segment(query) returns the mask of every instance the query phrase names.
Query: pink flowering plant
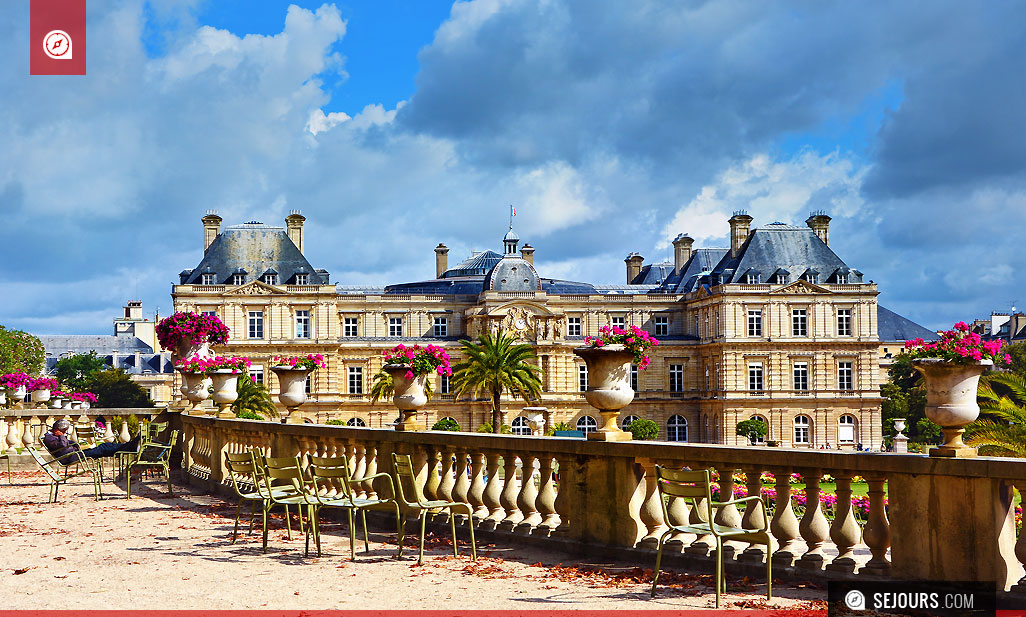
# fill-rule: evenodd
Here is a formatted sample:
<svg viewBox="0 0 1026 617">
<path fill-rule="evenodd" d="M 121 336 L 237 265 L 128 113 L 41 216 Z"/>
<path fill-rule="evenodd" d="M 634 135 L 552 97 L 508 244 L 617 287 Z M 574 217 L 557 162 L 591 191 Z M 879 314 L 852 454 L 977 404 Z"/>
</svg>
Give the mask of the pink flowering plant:
<svg viewBox="0 0 1026 617">
<path fill-rule="evenodd" d="M 198 356 L 194 355 L 181 359 L 175 364 L 175 368 L 184 374 L 193 374 L 191 375 L 206 374 L 210 369 L 210 363 L 214 359 L 210 357 Z"/>
<path fill-rule="evenodd" d="M 600 327 L 600 336 L 596 337 L 589 336 L 585 338 L 585 344 L 594 348 L 598 348 L 614 344 L 622 344 L 634 357 L 634 362 L 643 370 L 647 368 L 652 361 L 647 352 L 651 347 L 659 345 L 659 341 L 647 332 L 635 326 L 630 326 L 627 331 L 616 326 L 607 326 Z"/>
<path fill-rule="evenodd" d="M 952 330 L 942 332 L 939 341 L 927 342 L 920 338 L 905 342 L 905 353 L 913 359 L 926 358 L 939 358 L 955 364 L 970 364 L 984 360 L 992 360 L 996 366 L 1003 364 L 1010 365 L 1012 360 L 1009 354 L 1003 352 L 1004 342 L 999 340 L 984 341 L 979 334 L 971 332 L 969 326 L 962 321 L 954 325 Z"/>
<path fill-rule="evenodd" d="M 76 401 L 81 401 L 88 402 L 92 404 L 97 402 L 97 397 L 94 393 L 88 392 L 81 392 L 77 393 L 73 393 L 68 396 L 71 400 Z"/>
<path fill-rule="evenodd" d="M 30 379 L 26 386 L 29 391 L 46 390 L 53 390 L 57 388 L 58 384 L 57 379 L 47 378 L 38 378 L 34 379 Z"/>
<path fill-rule="evenodd" d="M 218 371 L 230 370 L 234 374 L 246 372 L 251 365 L 250 358 L 239 356 L 215 356 L 209 359 L 207 370 L 208 373 Z"/>
<path fill-rule="evenodd" d="M 21 372 L 10 373 L 0 376 L 0 386 L 13 390 L 22 387 L 27 387 L 31 379 L 28 374 Z"/>
<path fill-rule="evenodd" d="M 168 350 L 176 350 L 184 342 L 199 344 L 205 342 L 216 345 L 226 344 L 228 338 L 229 330 L 217 316 L 211 315 L 202 315 L 190 312 L 179 312 L 160 321 L 156 327 L 156 333 L 161 346 Z"/>
<path fill-rule="evenodd" d="M 309 354 L 305 356 L 274 356 L 272 359 L 272 365 L 280 367 L 287 367 L 297 369 L 314 370 L 319 368 L 323 368 L 327 365 L 322 354 Z"/>
<path fill-rule="evenodd" d="M 399 344 L 391 350 L 383 353 L 387 364 L 403 366 L 407 367 L 406 379 L 413 379 L 418 376 L 425 375 L 433 371 L 442 376 L 453 376 L 450 362 L 451 358 L 443 348 L 433 345 L 428 345 L 422 348 L 418 345 L 409 347 Z"/>
</svg>

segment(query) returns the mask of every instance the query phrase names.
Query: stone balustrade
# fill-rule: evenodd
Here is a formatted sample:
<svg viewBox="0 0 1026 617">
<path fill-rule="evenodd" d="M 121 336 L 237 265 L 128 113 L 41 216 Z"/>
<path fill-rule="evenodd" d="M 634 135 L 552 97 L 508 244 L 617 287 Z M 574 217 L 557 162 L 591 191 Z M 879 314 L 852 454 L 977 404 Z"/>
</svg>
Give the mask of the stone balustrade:
<svg viewBox="0 0 1026 617">
<path fill-rule="evenodd" d="M 126 418 L 133 414 L 139 417 L 153 417 L 165 410 L 158 408 L 127 408 L 109 409 L 92 408 L 85 410 L 77 410 L 46 408 L 39 406 L 35 408 L 15 409 L 0 409 L 0 451 L 12 449 L 16 452 L 29 445 L 41 447 L 41 437 L 55 421 L 61 418 L 68 419 L 72 426 L 71 439 L 77 441 L 76 425 L 94 424 L 99 418 L 106 420 L 104 433 L 97 437 L 108 442 L 117 440 L 123 442 L 129 439 L 126 432 L 127 426 L 123 424 L 121 434 L 115 434 L 111 428 L 110 419 L 116 416 Z"/>
<path fill-rule="evenodd" d="M 1026 591 L 1022 562 L 1026 561 L 1026 534 L 1017 538 L 1011 486 L 1026 490 L 1026 461 L 1011 458 L 943 459 L 904 454 L 883 454 L 653 442 L 606 443 L 573 439 L 443 432 L 396 432 L 391 430 L 317 425 L 284 425 L 266 422 L 181 416 L 183 463 L 190 481 L 214 491 L 231 492 L 222 465 L 224 453 L 258 449 L 272 456 L 326 456 L 347 456 L 355 476 L 392 471 L 391 453 L 411 454 L 419 481 L 428 497 L 468 503 L 478 527 L 498 533 L 563 541 L 559 547 L 593 551 L 653 550 L 668 524 L 702 520 L 703 512 L 676 498 L 668 503 L 666 522 L 654 478 L 654 465 L 715 469 L 724 496 L 745 488 L 750 495 L 775 490 L 769 525 L 775 543 L 768 556 L 764 547 L 734 541 L 723 548 L 726 559 L 753 566 L 772 558 L 775 571 L 813 578 L 881 577 L 903 579 L 996 581 L 1000 590 Z M 715 544 L 711 537 L 680 534 L 670 537 L 666 549 L 682 558 L 709 559 Z M 716 522 L 759 529 L 764 523 L 761 509 L 728 507 L 718 510 Z M 852 479 L 858 475 L 868 481 L 868 512 L 857 511 L 852 502 Z M 828 475 L 836 485 L 837 504 L 828 513 L 820 503 L 821 481 Z M 378 482 L 358 488 L 369 495 L 386 489 Z M 776 486 L 764 486 L 763 472 L 773 472 Z M 803 488 L 790 483 L 790 474 L 800 474 Z"/>
</svg>

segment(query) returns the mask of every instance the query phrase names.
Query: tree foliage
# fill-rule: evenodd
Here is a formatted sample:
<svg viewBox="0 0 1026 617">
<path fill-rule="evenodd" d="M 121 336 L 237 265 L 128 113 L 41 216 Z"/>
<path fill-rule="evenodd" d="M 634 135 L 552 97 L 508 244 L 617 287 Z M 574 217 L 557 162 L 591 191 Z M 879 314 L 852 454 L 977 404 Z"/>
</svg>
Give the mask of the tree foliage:
<svg viewBox="0 0 1026 617">
<path fill-rule="evenodd" d="M 97 355 L 95 351 L 91 351 L 87 354 L 78 354 L 58 360 L 56 364 L 56 377 L 66 388 L 76 392 L 87 391 L 90 383 L 98 373 L 106 370 L 107 366 L 105 360 Z"/>
<path fill-rule="evenodd" d="M 768 427 L 766 423 L 761 420 L 756 418 L 752 418 L 744 421 L 738 422 L 735 428 L 736 435 L 748 438 L 753 445 L 760 437 L 765 437 L 768 433 Z"/>
<path fill-rule="evenodd" d="M 85 384 L 87 390 L 93 392 L 97 397 L 96 407 L 103 408 L 141 408 L 154 406 L 147 393 L 138 383 L 134 382 L 126 372 L 120 369 L 112 369 L 98 372 Z"/>
<path fill-rule="evenodd" d="M 440 419 L 434 423 L 431 430 L 436 431 L 455 431 L 457 432 L 461 430 L 459 423 L 453 418 L 446 417 Z"/>
<path fill-rule="evenodd" d="M 981 379 L 978 396 L 982 416 L 967 427 L 965 434 L 965 443 L 979 448 L 981 453 L 989 455 L 1003 456 L 1026 457 L 1026 376 L 1012 372 L 987 373 Z"/>
<path fill-rule="evenodd" d="M 651 420 L 645 419 L 638 419 L 631 422 L 628 426 L 628 431 L 631 433 L 634 440 L 653 440 L 657 438 L 659 433 L 659 428 L 658 424 Z"/>
<path fill-rule="evenodd" d="M 42 342 L 36 337 L 23 331 L 10 329 L 0 325 L 0 374 L 23 372 L 33 376 L 41 373 L 44 367 L 45 359 L 45 351 Z"/>
<path fill-rule="evenodd" d="M 485 332 L 476 343 L 468 340 L 461 340 L 463 360 L 454 366 L 454 391 L 457 398 L 467 396 L 476 397 L 480 391 L 487 392 L 491 396 L 493 418 L 491 424 L 495 433 L 499 430 L 501 414 L 501 397 L 504 391 L 527 401 L 540 397 L 542 384 L 540 379 L 541 369 L 529 361 L 536 358 L 533 348 L 529 345 L 515 342 L 514 338 L 502 332 L 495 336 Z"/>
<path fill-rule="evenodd" d="M 264 385 L 255 383 L 252 379 L 243 374 L 238 381 L 238 397 L 230 407 L 237 417 L 247 419 L 279 419 L 279 413 L 271 398 L 268 390 Z"/>
</svg>

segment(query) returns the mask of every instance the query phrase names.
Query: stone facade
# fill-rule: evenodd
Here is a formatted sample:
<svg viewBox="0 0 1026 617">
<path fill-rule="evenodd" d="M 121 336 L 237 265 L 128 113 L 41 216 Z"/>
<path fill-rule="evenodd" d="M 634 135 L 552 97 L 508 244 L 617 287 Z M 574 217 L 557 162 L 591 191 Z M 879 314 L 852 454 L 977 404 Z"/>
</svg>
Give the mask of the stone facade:
<svg viewBox="0 0 1026 617">
<path fill-rule="evenodd" d="M 215 312 L 232 331 L 227 353 L 251 357 L 254 376 L 276 393 L 278 385 L 268 367 L 271 355 L 323 353 L 329 365 L 311 375 L 310 400 L 300 409 L 311 422 L 340 419 L 377 428 L 393 421 L 398 413 L 389 401 L 370 402 L 371 380 L 383 364 L 383 352 L 399 343 L 440 344 L 458 359 L 461 339 L 503 330 L 534 346 L 543 375 L 543 398 L 531 404 L 548 408 L 547 426 L 562 422 L 589 429 L 599 416 L 583 399 L 583 362 L 572 350 L 606 324 L 642 327 L 661 340 L 649 369 L 637 373 L 637 397 L 620 415 L 651 419 L 660 426 L 660 439 L 731 444 L 743 443 L 733 432 L 736 422 L 758 415 L 770 424 L 769 440 L 796 447 L 878 447 L 881 441 L 880 352 L 877 317 L 877 288 L 841 262 L 825 244 L 828 217 L 814 215 L 806 228 L 775 225 L 751 230 L 751 218 L 742 214 L 731 219 L 732 249 L 691 249 L 690 237 L 677 237 L 674 263 L 645 265 L 639 254 L 627 257 L 627 285 L 605 287 L 544 278 L 534 268 L 534 248 L 517 251 L 519 239 L 510 229 L 502 255 L 488 251 L 448 269 L 448 248 L 435 247 L 436 279 L 377 288 L 355 288 L 327 284 L 328 274 L 296 259 L 294 237 L 302 237 L 302 216 L 293 212 L 286 229 L 249 223 L 220 231 L 220 217 L 204 216 L 206 250 L 199 268 L 183 271 L 172 292 L 175 311 Z M 488 400 L 456 401 L 438 377 L 433 375 L 435 395 L 421 415 L 428 428 L 442 417 L 454 417 L 466 431 L 491 420 Z M 505 399 L 506 422 L 519 428 L 524 400 Z M 253 260 L 260 254 L 288 256 L 285 268 Z M 226 246 L 238 252 L 243 235 L 250 240 L 242 269 Z M 764 263 L 798 254 L 802 263 Z M 296 284 L 294 272 L 310 273 L 304 284 Z"/>
</svg>

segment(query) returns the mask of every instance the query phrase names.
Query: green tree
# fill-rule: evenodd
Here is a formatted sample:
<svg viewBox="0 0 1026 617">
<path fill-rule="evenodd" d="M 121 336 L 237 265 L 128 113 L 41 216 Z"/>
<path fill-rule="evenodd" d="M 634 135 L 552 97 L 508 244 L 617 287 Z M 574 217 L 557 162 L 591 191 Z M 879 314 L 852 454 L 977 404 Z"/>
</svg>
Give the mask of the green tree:
<svg viewBox="0 0 1026 617">
<path fill-rule="evenodd" d="M 746 437 L 753 444 L 757 441 L 759 437 L 765 437 L 768 433 L 768 427 L 764 421 L 755 418 L 738 422 L 735 428 L 736 435 Z"/>
<path fill-rule="evenodd" d="M 370 392 L 372 403 L 377 403 L 379 400 L 392 398 L 394 394 L 393 382 L 390 374 L 383 370 L 379 370 L 373 377 Z M 433 393 L 433 387 L 431 378 L 425 379 L 425 395 L 430 399 Z"/>
<path fill-rule="evenodd" d="M 507 391 L 514 396 L 528 401 L 541 395 L 541 368 L 529 362 L 537 357 L 530 345 L 519 343 L 502 331 L 496 337 L 486 333 L 475 343 L 468 340 L 461 341 L 464 360 L 454 366 L 454 391 L 457 398 L 468 395 L 475 397 L 481 390 L 490 394 L 492 405 L 492 426 L 495 433 L 499 432 L 501 423 L 501 395 Z"/>
<path fill-rule="evenodd" d="M 435 422 L 431 430 L 436 431 L 460 431 L 461 428 L 458 422 L 452 418 L 446 417 L 447 418 L 442 418 Z"/>
<path fill-rule="evenodd" d="M 58 360 L 56 364 L 56 376 L 59 382 L 74 391 L 80 392 L 88 389 L 88 384 L 100 372 L 106 370 L 107 366 L 104 359 L 97 356 L 96 351 L 91 351 L 87 354 L 78 354 Z"/>
<path fill-rule="evenodd" d="M 0 374 L 22 372 L 32 375 L 39 375 L 43 369 L 45 360 L 45 351 L 42 342 L 36 337 L 23 331 L 9 329 L 0 325 Z"/>
<path fill-rule="evenodd" d="M 92 392 L 99 398 L 95 407 L 106 408 L 141 408 L 154 406 L 147 393 L 138 383 L 134 382 L 126 372 L 120 369 L 112 369 L 96 373 L 85 385 L 87 390 Z"/>
<path fill-rule="evenodd" d="M 651 420 L 645 419 L 638 419 L 631 422 L 627 429 L 631 433 L 634 440 L 653 440 L 657 438 L 659 433 L 659 428 L 658 424 Z"/>
<path fill-rule="evenodd" d="M 926 394 L 921 375 L 913 368 L 910 357 L 900 353 L 895 359 L 888 372 L 889 381 L 881 386 L 881 393 L 884 398 L 882 405 L 882 413 L 884 432 L 891 437 L 895 434 L 893 427 L 893 418 L 907 418 L 907 433 L 910 445 L 927 445 L 940 443 L 942 435 L 940 427 L 925 417 Z"/>
<path fill-rule="evenodd" d="M 1026 376 L 1026 342 L 1019 342 L 1006 345 L 1003 349 L 1005 353 L 1012 357 L 1012 361 L 1009 369 L 1015 373 Z"/>
<path fill-rule="evenodd" d="M 280 415 L 270 396 L 269 392 L 264 385 L 255 383 L 248 375 L 241 375 L 238 382 L 238 397 L 230 407 L 237 417 L 247 419 L 278 419 Z"/>
<path fill-rule="evenodd" d="M 1012 372 L 993 373 L 982 376 L 978 392 L 978 399 L 981 411 L 981 417 L 966 428 L 965 439 L 967 444 L 978 447 L 983 454 L 1003 456 L 1026 457 L 1026 376 Z"/>
</svg>

